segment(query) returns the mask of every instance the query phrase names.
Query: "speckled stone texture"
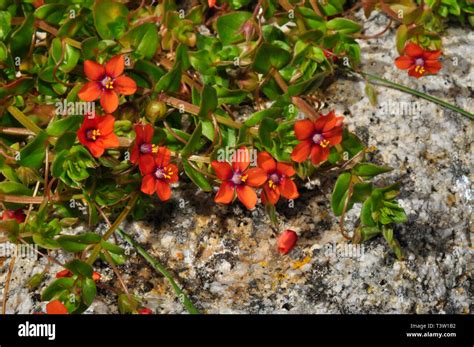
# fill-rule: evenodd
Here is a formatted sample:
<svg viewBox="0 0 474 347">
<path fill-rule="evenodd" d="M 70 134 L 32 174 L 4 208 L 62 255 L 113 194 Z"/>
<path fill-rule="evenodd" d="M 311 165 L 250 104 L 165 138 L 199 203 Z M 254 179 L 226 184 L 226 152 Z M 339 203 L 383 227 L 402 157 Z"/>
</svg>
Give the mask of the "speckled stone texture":
<svg viewBox="0 0 474 347">
<path fill-rule="evenodd" d="M 196 191 L 193 185 L 181 182 L 169 204 L 158 203 L 148 222 L 127 224 L 123 227 L 152 254 L 170 269 L 201 312 L 212 313 L 452 313 L 464 314 L 472 312 L 472 195 L 471 177 L 472 155 L 472 122 L 464 117 L 430 103 L 384 87 L 377 87 L 379 107 L 373 108 L 364 94 L 364 81 L 341 78 L 324 91 L 326 111 L 334 108 L 345 115 L 347 125 L 376 150 L 371 154 L 372 160 L 395 167 L 394 171 L 380 177 L 380 185 L 400 180 L 402 187 L 400 202 L 408 214 L 409 222 L 396 228 L 395 232 L 407 259 L 398 262 L 381 237 L 369 241 L 354 253 L 334 252 L 334 245 L 344 246 L 345 242 L 339 231 L 338 222 L 331 212 L 329 201 L 334 178 L 321 178 L 299 183 L 301 196 L 292 207 L 283 202 L 278 204 L 283 229 L 290 228 L 298 232 L 300 237 L 297 247 L 285 257 L 276 252 L 276 231 L 272 230 L 262 207 L 247 212 L 238 202 L 231 206 L 215 206 L 211 194 Z M 473 93 L 473 74 L 474 32 L 460 28 L 450 28 L 444 38 L 443 68 L 439 75 L 416 80 L 408 77 L 406 71 L 397 70 L 392 62 L 396 57 L 394 29 L 380 38 L 361 43 L 364 70 L 439 97 L 474 112 Z M 157 313 L 181 313 L 185 310 L 174 296 L 168 283 L 147 266 L 144 260 L 132 252 L 130 261 L 120 268 L 131 291 L 144 298 L 144 304 Z M 40 289 L 33 293 L 23 287 L 26 278 L 44 268 L 44 259 L 39 262 L 18 261 L 13 276 L 8 304 L 8 313 L 26 313 L 45 308 L 39 301 Z M 98 299 L 87 312 L 102 313 L 117 313 L 117 296 L 100 288 Z M 388 22 L 384 16 L 374 14 L 365 25 L 367 35 L 381 31 Z M 110 269 L 101 264 L 104 284 L 120 287 Z M 347 216 L 347 229 L 351 230 L 359 209 L 355 207 Z M 8 261 L 1 266 L 0 287 L 4 284 Z M 51 275 L 59 269 L 53 266 Z"/>
</svg>

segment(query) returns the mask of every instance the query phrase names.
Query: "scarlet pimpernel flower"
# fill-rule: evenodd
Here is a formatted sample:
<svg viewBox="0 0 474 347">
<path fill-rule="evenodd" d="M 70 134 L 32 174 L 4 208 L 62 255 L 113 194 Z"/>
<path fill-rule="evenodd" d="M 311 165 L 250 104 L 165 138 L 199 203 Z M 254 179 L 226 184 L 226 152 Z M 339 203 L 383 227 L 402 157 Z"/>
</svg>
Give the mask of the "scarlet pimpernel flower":
<svg viewBox="0 0 474 347">
<path fill-rule="evenodd" d="M 7 210 L 3 211 L 2 215 L 2 219 L 3 221 L 15 219 L 18 223 L 23 223 L 25 220 L 26 216 L 22 209 L 19 209 L 15 210 Z"/>
<path fill-rule="evenodd" d="M 178 181 L 178 169 L 176 165 L 170 163 L 171 153 L 169 149 L 165 147 L 159 147 L 155 156 L 154 159 L 153 165 L 145 165 L 145 171 L 141 173 L 144 175 L 141 187 L 141 191 L 149 195 L 156 193 L 161 201 L 165 201 L 169 199 L 171 195 L 171 191 L 170 184 L 174 183 Z"/>
<path fill-rule="evenodd" d="M 81 144 L 88 148 L 92 155 L 97 158 L 103 155 L 105 149 L 118 147 L 119 143 L 118 137 L 113 133 L 115 120 L 113 116 L 109 115 L 99 116 L 95 115 L 93 116 L 85 116 L 83 123 L 77 133 L 78 138 Z"/>
<path fill-rule="evenodd" d="M 294 128 L 296 138 L 301 142 L 292 150 L 291 159 L 296 162 L 302 162 L 306 160 L 310 157 L 313 164 L 317 165 L 327 160 L 331 147 L 341 143 L 343 130 L 342 125 L 344 117 L 335 115 L 333 110 L 326 115 L 322 115 L 315 121 L 306 120 L 296 121 Z"/>
<path fill-rule="evenodd" d="M 215 198 L 215 202 L 219 203 L 228 204 L 232 202 L 236 193 L 239 200 L 249 209 L 254 208 L 257 202 L 257 196 L 255 190 L 251 187 L 258 187 L 265 183 L 267 179 L 267 174 L 260 168 L 249 168 L 250 162 L 250 156 L 247 147 L 241 147 L 231 159 L 232 166 L 229 162 L 213 161 L 211 164 L 217 176 L 222 182 L 218 192 Z"/>
<path fill-rule="evenodd" d="M 112 113 L 117 109 L 119 102 L 119 95 L 131 95 L 135 93 L 137 89 L 135 81 L 129 77 L 123 75 L 125 64 L 123 55 L 117 55 L 109 60 L 105 65 L 102 65 L 90 60 L 86 60 L 84 64 L 84 70 L 86 77 L 91 81 L 86 83 L 78 93 L 79 98 L 84 101 L 90 102 L 100 98 L 100 102 L 102 107 L 106 113 Z"/>
<path fill-rule="evenodd" d="M 140 124 L 136 124 L 134 128 L 136 135 L 135 142 L 131 153 L 130 160 L 133 164 L 138 164 L 141 172 L 145 172 L 149 171 L 150 167 L 154 167 L 154 156 L 158 151 L 158 147 L 154 144 L 151 143 L 153 136 L 154 131 L 152 126 L 148 124 L 144 125 Z"/>
<path fill-rule="evenodd" d="M 68 311 L 64 304 L 62 303 L 58 300 L 53 300 L 46 305 L 46 313 L 49 314 L 68 314 Z"/>
<path fill-rule="evenodd" d="M 299 195 L 296 185 L 290 178 L 296 173 L 291 164 L 276 162 L 274 158 L 267 152 L 260 152 L 257 161 L 259 167 L 267 174 L 267 180 L 263 186 L 263 192 L 261 195 L 262 203 L 276 204 L 280 197 L 280 195 L 288 199 L 296 199 Z"/>
<path fill-rule="evenodd" d="M 428 74 L 436 74 L 442 67 L 441 63 L 438 59 L 441 54 L 441 50 L 426 50 L 414 43 L 410 42 L 405 47 L 403 56 L 398 57 L 395 61 L 397 68 L 404 70 L 408 70 L 408 75 L 417 78 L 421 77 Z"/>
<path fill-rule="evenodd" d="M 281 254 L 286 254 L 290 252 L 294 247 L 296 244 L 298 238 L 297 233 L 292 230 L 285 230 L 279 237 L 277 242 L 278 250 Z"/>
</svg>

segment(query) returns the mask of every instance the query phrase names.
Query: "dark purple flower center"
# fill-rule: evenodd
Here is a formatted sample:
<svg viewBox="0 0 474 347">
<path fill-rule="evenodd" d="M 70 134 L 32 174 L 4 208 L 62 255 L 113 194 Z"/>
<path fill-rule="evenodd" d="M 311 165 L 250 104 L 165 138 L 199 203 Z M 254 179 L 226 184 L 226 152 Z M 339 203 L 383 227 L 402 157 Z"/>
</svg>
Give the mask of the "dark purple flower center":
<svg viewBox="0 0 474 347">
<path fill-rule="evenodd" d="M 85 131 L 85 136 L 88 141 L 96 141 L 99 136 L 101 135 L 100 130 L 96 129 L 89 129 Z"/>
<path fill-rule="evenodd" d="M 147 154 L 152 153 L 152 144 L 144 143 L 140 145 L 140 152 L 143 154 Z"/>
<path fill-rule="evenodd" d="M 415 61 L 415 65 L 418 66 L 424 66 L 425 62 L 423 58 L 417 58 Z"/>
<path fill-rule="evenodd" d="M 312 140 L 315 144 L 319 144 L 324 138 L 322 134 L 318 133 L 317 133 L 313 135 Z"/>
</svg>

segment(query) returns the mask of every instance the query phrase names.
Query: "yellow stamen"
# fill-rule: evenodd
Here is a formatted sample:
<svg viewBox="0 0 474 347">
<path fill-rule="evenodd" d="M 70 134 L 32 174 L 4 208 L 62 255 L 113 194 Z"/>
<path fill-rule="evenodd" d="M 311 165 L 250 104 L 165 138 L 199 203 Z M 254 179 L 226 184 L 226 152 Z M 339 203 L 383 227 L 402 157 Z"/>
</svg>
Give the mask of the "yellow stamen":
<svg viewBox="0 0 474 347">
<path fill-rule="evenodd" d="M 151 151 L 153 153 L 157 153 L 158 151 L 158 146 L 154 144 L 152 144 Z"/>
<path fill-rule="evenodd" d="M 272 180 L 269 180 L 268 183 L 269 187 L 274 190 L 276 190 L 277 186 Z"/>
<path fill-rule="evenodd" d="M 418 64 L 415 68 L 415 71 L 421 75 L 423 75 L 425 72 L 426 71 L 423 66 L 418 66 Z"/>
<path fill-rule="evenodd" d="M 98 137 L 102 135 L 101 134 L 100 130 L 96 129 L 94 129 L 90 131 L 89 135 L 90 139 L 94 140 L 93 141 L 97 140 Z"/>
<path fill-rule="evenodd" d="M 113 83 L 115 82 L 110 78 L 107 78 L 106 82 L 105 83 L 105 88 L 110 90 L 113 89 L 114 89 Z"/>
<path fill-rule="evenodd" d="M 163 177 L 166 179 L 171 179 L 171 178 L 173 174 L 172 168 L 170 167 L 164 167 L 163 170 Z"/>
<path fill-rule="evenodd" d="M 322 148 L 325 148 L 329 146 L 330 144 L 331 143 L 327 140 L 325 139 L 323 140 L 319 143 Z"/>
<path fill-rule="evenodd" d="M 244 175 L 241 177 L 241 181 L 245 183 L 246 179 L 247 181 L 248 175 Z"/>
</svg>

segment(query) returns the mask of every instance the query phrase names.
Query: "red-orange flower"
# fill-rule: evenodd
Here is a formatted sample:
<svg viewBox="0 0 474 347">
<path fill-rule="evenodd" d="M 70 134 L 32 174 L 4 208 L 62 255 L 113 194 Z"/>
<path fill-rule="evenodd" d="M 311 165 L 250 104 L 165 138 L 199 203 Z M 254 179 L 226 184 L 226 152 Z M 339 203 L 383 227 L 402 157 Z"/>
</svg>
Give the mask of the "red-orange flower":
<svg viewBox="0 0 474 347">
<path fill-rule="evenodd" d="M 7 210 L 3 211 L 2 215 L 2 219 L 3 221 L 15 219 L 18 223 L 22 223 L 25 221 L 26 217 L 26 216 L 22 209 L 18 209 L 14 211 L 12 210 Z"/>
<path fill-rule="evenodd" d="M 176 165 L 170 163 L 171 153 L 169 149 L 165 147 L 159 147 L 156 155 L 154 159 L 153 165 L 145 165 L 146 171 L 142 172 L 144 176 L 142 182 L 141 191 L 147 194 L 152 195 L 155 191 L 161 201 L 165 201 L 169 199 L 171 195 L 171 191 L 170 184 L 174 183 L 178 181 L 178 169 Z"/>
<path fill-rule="evenodd" d="M 311 157 L 312 164 L 316 165 L 327 160 L 331 147 L 341 142 L 343 129 L 342 130 L 343 117 L 336 117 L 334 111 L 332 111 L 326 115 L 321 115 L 316 121 L 304 120 L 296 122 L 294 128 L 296 137 L 300 142 L 293 150 L 291 157 L 294 162 L 302 162 Z"/>
<path fill-rule="evenodd" d="M 152 126 L 148 124 L 146 125 L 138 124 L 134 127 L 136 135 L 134 146 L 131 153 L 130 161 L 135 164 L 139 164 L 139 168 L 142 173 L 150 170 L 154 165 L 154 154 L 156 154 L 159 148 L 154 144 L 151 143 L 153 136 L 154 131 Z"/>
<path fill-rule="evenodd" d="M 113 116 L 109 115 L 100 116 L 96 115 L 92 117 L 86 116 L 85 115 L 83 123 L 77 134 L 79 141 L 86 147 L 87 147 L 94 157 L 100 157 L 104 153 L 105 149 L 118 147 L 119 143 L 118 137 L 113 133 L 115 120 Z"/>
<path fill-rule="evenodd" d="M 70 270 L 66 269 L 63 270 L 58 272 L 57 272 L 55 277 L 58 278 L 65 278 L 72 277 L 73 275 L 73 274 Z M 98 273 L 94 271 L 92 275 L 92 279 L 95 281 L 99 281 L 101 279 L 101 275 Z"/>
<path fill-rule="evenodd" d="M 208 0 L 208 4 L 209 8 L 213 8 L 216 4 L 217 1 L 215 0 Z"/>
<path fill-rule="evenodd" d="M 138 310 L 138 314 L 147 315 L 153 314 L 152 310 L 148 308 L 142 308 Z"/>
<path fill-rule="evenodd" d="M 46 310 L 47 314 L 68 314 L 68 311 L 66 307 L 58 300 L 56 300 L 49 302 L 46 306 Z"/>
<path fill-rule="evenodd" d="M 106 113 L 112 113 L 117 109 L 119 102 L 119 94 L 126 95 L 130 95 L 135 93 L 137 89 L 135 81 L 123 74 L 125 63 L 123 55 L 117 55 L 109 60 L 106 64 L 102 65 L 90 60 L 86 60 L 84 64 L 84 72 L 86 76 L 90 81 L 84 85 L 77 95 L 84 101 L 90 102 L 100 98 L 101 105 Z"/>
<path fill-rule="evenodd" d="M 441 50 L 426 50 L 414 43 L 410 42 L 406 46 L 404 50 L 404 55 L 399 57 L 395 60 L 395 64 L 399 69 L 408 70 L 408 75 L 414 77 L 419 78 L 428 74 L 436 74 L 442 67 L 441 63 L 438 59 L 441 54 Z"/>
<path fill-rule="evenodd" d="M 296 185 L 290 178 L 296 173 L 292 166 L 292 165 L 275 161 L 269 153 L 265 152 L 261 152 L 258 154 L 257 165 L 267 174 L 267 180 L 263 186 L 263 192 L 261 195 L 262 202 L 264 205 L 267 201 L 271 204 L 276 204 L 280 197 L 280 195 L 288 199 L 296 199 L 299 195 Z"/>
<path fill-rule="evenodd" d="M 227 162 L 213 161 L 211 164 L 217 176 L 222 182 L 219 190 L 215 198 L 215 202 L 220 203 L 228 204 L 232 202 L 236 192 L 239 200 L 249 209 L 254 208 L 257 202 L 257 196 L 253 187 L 258 187 L 265 183 L 267 176 L 265 172 L 260 168 L 248 168 L 250 164 L 250 156 L 247 147 L 241 147 L 235 154 L 231 160 L 232 165 Z"/>
<path fill-rule="evenodd" d="M 279 237 L 277 243 L 278 247 L 278 251 L 282 254 L 286 254 L 292 250 L 296 244 L 298 237 L 296 233 L 292 230 L 285 230 Z"/>
</svg>

